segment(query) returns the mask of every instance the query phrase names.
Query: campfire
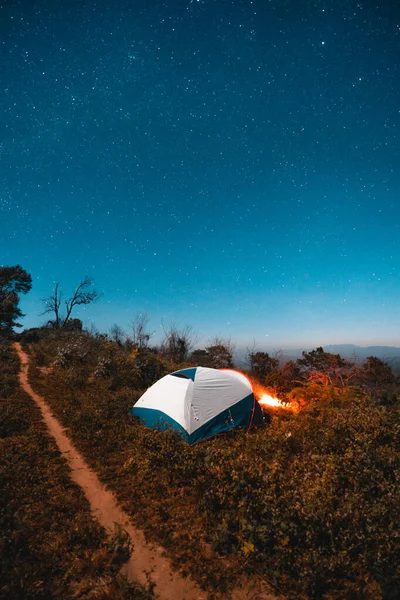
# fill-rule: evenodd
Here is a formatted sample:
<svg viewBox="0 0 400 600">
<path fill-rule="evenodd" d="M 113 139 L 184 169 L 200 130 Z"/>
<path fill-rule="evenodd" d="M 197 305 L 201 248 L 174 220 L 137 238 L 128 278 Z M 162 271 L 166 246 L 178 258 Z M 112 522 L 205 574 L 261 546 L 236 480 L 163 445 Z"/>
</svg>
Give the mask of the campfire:
<svg viewBox="0 0 400 600">
<path fill-rule="evenodd" d="M 265 393 L 258 400 L 259 404 L 262 406 L 274 407 L 288 409 L 286 408 L 290 408 L 289 405 L 285 404 L 280 400 L 277 398 Z"/>
<path fill-rule="evenodd" d="M 267 408 L 279 408 L 287 410 L 292 410 L 292 406 L 285 402 L 274 396 L 272 391 L 270 388 L 266 388 L 259 383 L 255 381 L 251 381 L 254 393 L 255 396 L 261 406 Z"/>
<path fill-rule="evenodd" d="M 267 388 L 247 375 L 239 371 L 232 369 L 222 369 L 220 370 L 232 371 L 237 373 L 244 377 L 248 380 L 251 385 L 256 399 L 262 407 L 269 408 L 280 408 L 286 410 L 293 410 L 293 406 L 289 403 L 283 401 L 276 397 L 270 394 L 274 394 L 272 388 Z"/>
</svg>

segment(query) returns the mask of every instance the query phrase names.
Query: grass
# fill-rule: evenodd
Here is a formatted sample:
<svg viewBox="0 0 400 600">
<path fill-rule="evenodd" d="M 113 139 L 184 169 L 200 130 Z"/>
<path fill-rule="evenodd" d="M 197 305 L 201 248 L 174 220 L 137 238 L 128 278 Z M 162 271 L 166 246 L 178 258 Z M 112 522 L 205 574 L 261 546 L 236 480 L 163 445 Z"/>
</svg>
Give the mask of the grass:
<svg viewBox="0 0 400 600">
<path fill-rule="evenodd" d="M 1 366 L 0 375 L 0 526 L 0 599 L 28 599 L 71 598 L 124 600 L 129 598 L 143 600 L 153 597 L 151 592 L 138 586 L 130 585 L 118 574 L 122 561 L 127 558 L 127 546 L 122 533 L 116 532 L 116 538 L 110 541 L 101 527 L 91 516 L 89 505 L 82 492 L 69 478 L 69 470 L 44 424 L 39 410 L 31 399 L 18 388 L 17 373 L 20 366 L 17 357 L 8 346 L 0 345 Z"/>
<path fill-rule="evenodd" d="M 79 365 L 57 368 L 44 375 L 34 366 L 29 374 L 34 387 L 45 396 L 79 448 L 104 482 L 111 487 L 135 523 L 146 531 L 148 537 L 164 546 L 176 567 L 195 578 L 204 588 L 215 594 L 231 589 L 245 577 L 260 577 L 269 581 L 289 598 L 336 600 L 393 600 L 400 596 L 400 524 L 398 507 L 400 503 L 399 405 L 382 406 L 357 390 L 345 390 L 335 398 L 312 403 L 297 415 L 276 414 L 267 426 L 249 433 L 238 431 L 189 447 L 172 433 L 147 430 L 127 413 L 141 392 L 117 382 L 93 378 L 89 362 L 82 358 Z"/>
</svg>

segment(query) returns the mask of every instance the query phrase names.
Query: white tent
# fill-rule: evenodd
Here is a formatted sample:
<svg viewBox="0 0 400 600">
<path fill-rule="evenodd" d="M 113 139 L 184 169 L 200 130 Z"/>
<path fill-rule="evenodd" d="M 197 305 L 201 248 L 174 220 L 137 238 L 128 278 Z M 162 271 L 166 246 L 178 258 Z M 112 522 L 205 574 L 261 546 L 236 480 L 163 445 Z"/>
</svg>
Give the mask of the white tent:
<svg viewBox="0 0 400 600">
<path fill-rule="evenodd" d="M 130 411 L 132 415 L 137 416 L 147 427 L 159 429 L 171 428 L 175 430 L 190 444 L 237 427 L 249 427 L 254 423 L 262 423 L 262 411 L 254 396 L 250 381 L 242 374 L 233 370 L 220 370 L 202 367 L 195 367 L 181 370 L 170 374 L 159 380 L 146 391 Z"/>
</svg>

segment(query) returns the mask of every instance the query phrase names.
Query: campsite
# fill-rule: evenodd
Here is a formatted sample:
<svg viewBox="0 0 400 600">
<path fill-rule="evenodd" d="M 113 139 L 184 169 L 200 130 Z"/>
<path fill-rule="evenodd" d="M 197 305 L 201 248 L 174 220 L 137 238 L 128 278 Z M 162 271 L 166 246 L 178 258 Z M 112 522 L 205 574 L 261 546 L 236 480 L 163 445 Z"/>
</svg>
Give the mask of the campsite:
<svg viewBox="0 0 400 600">
<path fill-rule="evenodd" d="M 400 0 L 6 0 L 0 3 L 0 600 L 400 600 Z"/>
<path fill-rule="evenodd" d="M 143 395 L 143 404 L 154 386 L 171 385 L 194 389 L 196 368 L 190 364 L 190 356 L 177 364 L 170 355 L 146 346 L 139 348 L 84 331 L 72 332 L 44 328 L 24 332 L 19 340 L 30 361 L 28 379 L 34 391 L 45 399 L 75 446 L 104 485 L 111 491 L 136 528 L 143 531 L 148 541 L 161 546 L 174 571 L 195 581 L 206 597 L 225 598 L 253 580 L 260 598 L 396 598 L 398 591 L 399 426 L 395 376 L 378 359 L 361 368 L 317 348 L 294 365 L 277 365 L 261 378 L 249 371 L 245 376 L 229 369 L 215 372 L 231 385 L 243 385 L 236 400 L 248 392 L 249 381 L 271 391 L 271 381 L 286 405 L 263 407 L 264 419 L 249 430 L 246 419 L 240 426 L 191 444 L 171 426 L 145 426 L 133 409 Z M 3 453 L 10 442 L 26 448 L 16 474 L 22 471 L 27 449 L 34 449 L 28 411 L 35 408 L 26 395 L 22 406 L 14 400 L 22 395 L 17 383 L 18 360 L 12 347 L 2 347 L 2 392 L 8 409 L 2 423 Z M 107 595 L 93 597 L 145 597 L 155 591 L 150 583 L 135 591 L 122 591 L 117 575 L 122 559 L 107 559 L 107 538 L 92 535 L 90 542 L 80 534 L 62 560 L 67 562 L 84 551 L 80 574 L 68 567 L 62 595 L 68 598 L 76 579 L 87 573 L 89 554 L 102 552 L 96 572 L 90 565 L 91 591 L 100 573 L 104 592 L 104 578 L 108 578 Z M 53 588 L 55 568 L 45 575 L 39 539 L 31 543 L 26 562 L 14 564 L 27 575 L 17 583 L 12 565 L 9 578 L 2 579 L 3 597 L 31 597 L 35 588 L 39 597 Z M 11 566 L 19 555 L 18 542 L 13 554 L 10 542 L 22 525 L 16 520 L 4 522 L 9 532 L 4 548 Z M 48 482 L 42 480 L 35 494 L 47 515 Z M 199 369 L 209 386 L 213 367 Z M 60 496 L 66 484 L 57 480 L 50 482 Z M 130 553 L 121 531 L 120 553 Z M 343 381 L 355 368 L 356 372 L 349 385 Z M 7 471 L 9 499 L 13 473 Z M 83 597 L 91 598 L 88 588 L 83 586 Z M 24 527 L 36 532 L 24 518 Z M 18 414 L 25 404 L 23 417 Z"/>
</svg>

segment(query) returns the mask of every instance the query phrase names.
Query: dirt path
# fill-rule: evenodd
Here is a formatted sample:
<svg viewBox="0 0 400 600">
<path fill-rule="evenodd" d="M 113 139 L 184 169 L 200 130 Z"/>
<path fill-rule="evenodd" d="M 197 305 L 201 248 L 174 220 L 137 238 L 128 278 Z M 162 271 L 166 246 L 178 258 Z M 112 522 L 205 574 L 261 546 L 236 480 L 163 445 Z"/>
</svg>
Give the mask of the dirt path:
<svg viewBox="0 0 400 600">
<path fill-rule="evenodd" d="M 118 505 L 114 495 L 101 484 L 97 476 L 89 467 L 81 455 L 72 444 L 58 421 L 52 414 L 46 401 L 33 390 L 28 381 L 29 358 L 18 343 L 13 344 L 21 361 L 19 380 L 24 391 L 30 395 L 41 410 L 43 418 L 60 451 L 66 460 L 71 470 L 71 479 L 81 487 L 92 508 L 92 513 L 109 534 L 114 534 L 116 524 L 124 528 L 129 535 L 133 544 L 133 551 L 129 561 L 123 568 L 123 572 L 131 582 L 139 582 L 145 586 L 148 582 L 148 575 L 151 571 L 150 580 L 155 583 L 155 594 L 162 600 L 206 600 L 209 596 L 199 589 L 193 581 L 188 578 L 183 578 L 173 571 L 168 560 L 162 556 L 163 552 L 162 548 L 146 543 L 143 532 L 133 527 L 128 516 Z"/>
<path fill-rule="evenodd" d="M 161 600 L 207 600 L 210 596 L 203 591 L 189 578 L 184 578 L 172 570 L 171 564 L 163 555 L 163 549 L 158 546 L 148 544 L 142 531 L 135 528 L 130 521 L 128 516 L 119 506 L 113 493 L 105 489 L 94 472 L 89 467 L 82 456 L 72 444 L 59 422 L 52 414 L 50 408 L 45 399 L 36 393 L 29 384 L 28 377 L 29 358 L 18 342 L 14 346 L 18 354 L 21 364 L 19 379 L 21 386 L 26 393 L 30 395 L 40 409 L 44 420 L 60 451 L 66 460 L 71 470 L 71 479 L 81 487 L 90 505 L 94 516 L 110 535 L 114 535 L 116 525 L 125 529 L 129 536 L 133 545 L 133 551 L 129 560 L 123 567 L 121 571 L 131 582 L 138 582 L 145 586 L 151 580 L 155 585 L 154 593 Z M 246 584 L 242 588 L 234 590 L 226 600 L 279 600 L 277 596 L 271 594 L 269 587 L 265 582 L 254 580 Z"/>
</svg>

